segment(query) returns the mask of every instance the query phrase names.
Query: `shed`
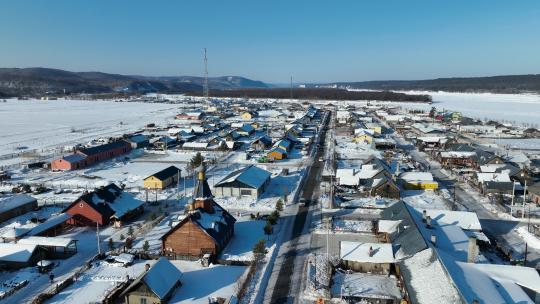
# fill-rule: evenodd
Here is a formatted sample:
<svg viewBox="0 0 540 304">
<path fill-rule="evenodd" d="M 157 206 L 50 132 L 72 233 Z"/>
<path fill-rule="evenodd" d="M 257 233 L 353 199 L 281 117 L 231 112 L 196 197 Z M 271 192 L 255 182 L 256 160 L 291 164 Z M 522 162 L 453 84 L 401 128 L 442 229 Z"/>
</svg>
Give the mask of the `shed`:
<svg viewBox="0 0 540 304">
<path fill-rule="evenodd" d="M 17 194 L 0 200 L 0 223 L 14 217 L 24 214 L 33 210 L 37 209 L 38 205 L 36 199 L 26 194 Z"/>
<path fill-rule="evenodd" d="M 43 258 L 43 252 L 39 249 L 37 245 L 33 244 L 0 243 L 0 268 L 11 269 L 16 269 L 30 266 L 35 264 L 35 263 Z"/>
</svg>

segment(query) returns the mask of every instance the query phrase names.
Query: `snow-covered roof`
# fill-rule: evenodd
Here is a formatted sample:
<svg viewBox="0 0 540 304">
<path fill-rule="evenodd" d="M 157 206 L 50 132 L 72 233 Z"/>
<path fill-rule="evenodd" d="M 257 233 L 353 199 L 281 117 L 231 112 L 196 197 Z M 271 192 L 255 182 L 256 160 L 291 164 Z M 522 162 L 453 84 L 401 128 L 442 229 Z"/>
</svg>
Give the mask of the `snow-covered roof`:
<svg viewBox="0 0 540 304">
<path fill-rule="evenodd" d="M 360 171 L 356 169 L 352 168 L 340 168 L 336 170 L 336 177 L 339 182 L 337 183 L 340 185 L 354 186 L 358 186 L 360 181 L 358 176 Z"/>
<path fill-rule="evenodd" d="M 38 235 L 43 232 L 49 229 L 66 221 L 72 217 L 73 216 L 67 213 L 62 213 L 51 217 L 44 222 L 40 224 L 39 224 L 31 230 L 28 234 L 33 236 Z"/>
<path fill-rule="evenodd" d="M 143 280 L 145 283 L 155 294 L 161 300 L 165 299 L 169 293 L 176 285 L 182 276 L 184 274 L 168 260 L 162 257 L 144 274 Z M 195 286 L 191 287 L 195 289 Z"/>
<path fill-rule="evenodd" d="M 535 299 L 531 299 L 523 289 L 522 286 L 540 294 L 540 277 L 537 271 L 533 268 L 509 265 L 483 264 L 457 262 L 454 264 L 447 264 L 447 268 L 452 275 L 456 284 L 468 303 L 476 299 L 482 303 L 534 303 Z"/>
<path fill-rule="evenodd" d="M 511 182 L 510 178 L 508 174 L 509 173 L 476 173 L 477 178 L 479 183 L 490 182 Z"/>
<path fill-rule="evenodd" d="M 433 181 L 433 175 L 429 172 L 404 172 L 400 174 L 399 178 L 407 182 L 428 181 Z"/>
<path fill-rule="evenodd" d="M 136 199 L 133 195 L 125 192 L 122 192 L 121 196 L 112 203 L 108 204 L 115 212 L 114 216 L 118 218 L 123 216 L 131 211 L 136 209 L 144 205 L 144 201 Z"/>
<path fill-rule="evenodd" d="M 209 144 L 208 142 L 187 142 L 182 145 L 182 148 L 207 148 Z"/>
<path fill-rule="evenodd" d="M 267 181 L 270 177 L 271 173 L 265 170 L 253 165 L 252 165 L 231 173 L 218 183 L 214 187 L 219 187 L 232 182 L 237 181 L 255 189 L 262 187 Z"/>
<path fill-rule="evenodd" d="M 443 210 L 427 209 L 426 214 L 431 217 L 432 220 L 437 222 L 440 225 L 450 224 L 453 225 L 457 225 L 461 228 L 467 230 L 481 230 L 482 228 L 478 218 L 477 214 L 473 212 L 459 211 Z M 417 208 L 418 212 L 422 213 L 424 211 Z"/>
<path fill-rule="evenodd" d="M 449 140 L 448 139 L 447 137 L 442 137 L 432 136 L 430 137 L 417 137 L 417 140 L 419 140 L 423 142 L 432 143 L 445 143 Z"/>
<path fill-rule="evenodd" d="M 390 233 L 397 231 L 398 226 L 401 224 L 402 220 L 379 220 L 378 223 L 378 230 L 379 232 Z"/>
<path fill-rule="evenodd" d="M 4 213 L 5 212 L 19 207 L 32 202 L 37 200 L 36 199 L 26 194 L 18 194 L 10 197 L 6 198 L 0 200 L 0 213 Z"/>
<path fill-rule="evenodd" d="M 363 164 L 360 171 L 358 174 L 358 178 L 361 179 L 368 179 L 372 178 L 377 174 L 383 170 L 384 169 L 378 166 L 379 165 L 371 164 Z"/>
<path fill-rule="evenodd" d="M 394 263 L 394 258 L 392 244 L 388 243 L 368 243 L 345 241 L 340 241 L 340 255 L 341 259 L 349 261 L 357 262 L 378 263 Z M 370 248 L 372 249 L 370 256 Z"/>
<path fill-rule="evenodd" d="M 406 284 L 410 292 L 411 299 L 413 303 L 432 303 L 447 304 L 462 303 L 461 297 L 455 286 L 450 278 L 446 273 L 441 263 L 431 247 L 417 253 L 411 257 L 403 261 L 400 268 Z"/>
<path fill-rule="evenodd" d="M 38 245 L 32 244 L 24 244 L 4 243 L 0 243 L 0 261 L 9 262 L 27 262 L 30 258 Z"/>
<path fill-rule="evenodd" d="M 71 243 L 75 241 L 75 239 L 62 237 L 46 237 L 32 236 L 18 240 L 18 244 L 38 245 L 43 246 L 66 247 L 68 247 Z"/>
<path fill-rule="evenodd" d="M 440 152 L 441 157 L 444 158 L 467 158 L 474 157 L 476 154 L 476 152 L 472 151 L 446 151 L 444 152 Z"/>
</svg>

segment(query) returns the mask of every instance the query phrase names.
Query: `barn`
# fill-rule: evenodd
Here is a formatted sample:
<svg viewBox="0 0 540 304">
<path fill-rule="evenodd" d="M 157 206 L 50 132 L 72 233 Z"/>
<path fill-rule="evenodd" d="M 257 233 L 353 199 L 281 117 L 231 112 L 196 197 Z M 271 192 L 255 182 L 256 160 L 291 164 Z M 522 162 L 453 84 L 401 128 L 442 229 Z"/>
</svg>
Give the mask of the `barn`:
<svg viewBox="0 0 540 304">
<path fill-rule="evenodd" d="M 271 173 L 254 165 L 251 165 L 231 173 L 213 187 L 216 195 L 221 196 L 249 197 L 257 200 L 265 191 L 270 183 L 271 177 Z"/>
<path fill-rule="evenodd" d="M 112 220 L 116 225 L 120 225 L 122 221 L 142 213 L 144 202 L 136 199 L 130 194 L 125 192 L 113 183 L 107 186 L 96 189 L 92 192 L 86 193 L 81 196 L 65 209 L 64 212 L 72 216 L 68 221 L 69 224 L 81 226 L 93 226 L 97 223 L 100 225 L 108 225 Z"/>
</svg>

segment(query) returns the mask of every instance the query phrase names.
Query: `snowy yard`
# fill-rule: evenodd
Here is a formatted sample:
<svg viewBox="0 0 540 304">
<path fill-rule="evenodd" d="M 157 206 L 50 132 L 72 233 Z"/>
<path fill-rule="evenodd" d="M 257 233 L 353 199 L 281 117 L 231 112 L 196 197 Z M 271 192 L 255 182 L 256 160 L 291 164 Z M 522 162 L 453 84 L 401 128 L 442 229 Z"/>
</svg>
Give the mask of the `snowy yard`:
<svg viewBox="0 0 540 304">
<path fill-rule="evenodd" d="M 331 290 L 333 298 L 339 298 L 342 296 L 349 298 L 367 298 L 375 300 L 378 299 L 390 299 L 397 300 L 402 298 L 398 285 L 398 281 L 395 276 L 379 275 L 363 273 L 349 273 L 336 272 L 333 277 L 333 283 Z"/>
<path fill-rule="evenodd" d="M 51 304 L 70 303 L 94 303 L 101 302 L 109 292 L 115 288 L 119 283 L 127 281 L 127 278 L 136 278 L 144 272 L 146 262 L 152 264 L 156 261 L 149 261 L 141 260 L 135 262 L 132 266 L 128 267 L 113 266 L 105 262 L 96 262 L 93 267 L 84 272 L 74 283 L 46 302 Z"/>
<path fill-rule="evenodd" d="M 235 234 L 223 252 L 221 258 L 227 260 L 244 261 L 253 260 L 253 247 L 260 239 L 267 240 L 268 236 L 264 234 L 263 228 L 267 221 L 259 220 L 247 220 L 243 219 L 235 223 Z"/>
</svg>

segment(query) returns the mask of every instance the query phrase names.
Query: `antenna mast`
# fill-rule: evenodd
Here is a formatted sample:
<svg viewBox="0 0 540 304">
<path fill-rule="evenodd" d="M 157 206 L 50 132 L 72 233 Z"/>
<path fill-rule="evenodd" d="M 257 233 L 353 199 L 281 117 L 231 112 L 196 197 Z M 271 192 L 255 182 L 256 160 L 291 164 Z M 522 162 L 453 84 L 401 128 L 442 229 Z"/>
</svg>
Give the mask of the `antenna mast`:
<svg viewBox="0 0 540 304">
<path fill-rule="evenodd" d="M 291 75 L 290 80 L 290 98 L 292 101 L 293 97 L 293 78 Z"/>
<path fill-rule="evenodd" d="M 205 72 L 204 76 L 203 93 L 207 101 L 209 97 L 208 76 L 208 72 L 207 63 L 208 63 L 207 58 L 207 50 L 208 49 L 204 48 L 204 56 Z"/>
</svg>

